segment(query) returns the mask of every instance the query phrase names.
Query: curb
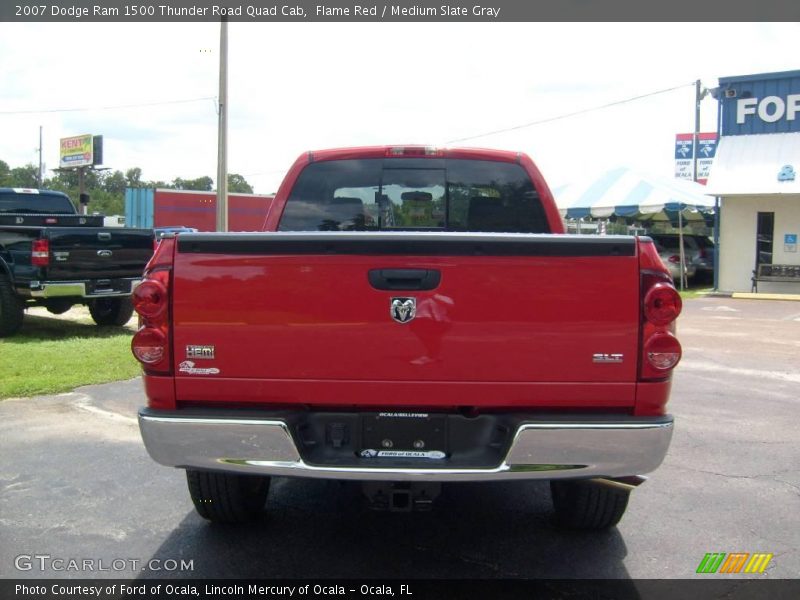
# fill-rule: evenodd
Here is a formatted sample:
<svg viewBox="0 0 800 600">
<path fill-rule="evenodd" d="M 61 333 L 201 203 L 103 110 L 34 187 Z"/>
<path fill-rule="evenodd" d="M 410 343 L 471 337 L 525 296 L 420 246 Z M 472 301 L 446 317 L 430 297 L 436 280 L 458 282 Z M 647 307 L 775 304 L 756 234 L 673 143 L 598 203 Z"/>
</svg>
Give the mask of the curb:
<svg viewBox="0 0 800 600">
<path fill-rule="evenodd" d="M 764 293 L 746 293 L 736 292 L 731 295 L 732 298 L 737 299 L 765 300 L 800 301 L 800 294 L 786 294 Z"/>
</svg>

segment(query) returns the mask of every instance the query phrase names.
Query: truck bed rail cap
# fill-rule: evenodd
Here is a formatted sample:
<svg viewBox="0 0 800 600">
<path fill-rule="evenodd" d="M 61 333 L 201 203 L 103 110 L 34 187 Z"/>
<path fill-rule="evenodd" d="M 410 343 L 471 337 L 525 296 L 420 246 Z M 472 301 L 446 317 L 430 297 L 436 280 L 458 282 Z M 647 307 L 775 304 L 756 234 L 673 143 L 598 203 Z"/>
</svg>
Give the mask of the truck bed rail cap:
<svg viewBox="0 0 800 600">
<path fill-rule="evenodd" d="M 285 232 L 263 233 L 188 233 L 179 235 L 178 244 L 179 253 L 238 254 L 375 254 L 527 256 L 634 256 L 636 252 L 635 238 L 630 236 L 585 236 L 581 235 L 449 232 Z"/>
</svg>

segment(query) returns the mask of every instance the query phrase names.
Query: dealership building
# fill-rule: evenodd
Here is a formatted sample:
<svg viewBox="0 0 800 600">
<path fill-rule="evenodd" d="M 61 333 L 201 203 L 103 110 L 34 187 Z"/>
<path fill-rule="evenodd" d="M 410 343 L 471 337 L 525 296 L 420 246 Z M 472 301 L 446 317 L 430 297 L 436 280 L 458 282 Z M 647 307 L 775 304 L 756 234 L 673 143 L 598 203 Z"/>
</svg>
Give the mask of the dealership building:
<svg viewBox="0 0 800 600">
<path fill-rule="evenodd" d="M 721 78 L 715 94 L 719 103 L 719 144 L 707 185 L 708 193 L 720 197 L 719 248 L 716 288 L 724 292 L 750 292 L 755 271 L 757 291 L 781 294 L 800 294 L 800 253 L 797 248 L 800 231 L 800 71 L 783 72 Z"/>
</svg>

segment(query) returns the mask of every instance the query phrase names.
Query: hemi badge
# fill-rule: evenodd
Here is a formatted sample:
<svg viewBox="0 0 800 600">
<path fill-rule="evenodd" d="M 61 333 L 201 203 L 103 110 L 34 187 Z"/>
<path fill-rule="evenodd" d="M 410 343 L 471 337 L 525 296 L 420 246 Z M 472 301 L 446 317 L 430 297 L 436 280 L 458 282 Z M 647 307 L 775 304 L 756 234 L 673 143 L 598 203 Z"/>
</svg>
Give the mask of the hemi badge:
<svg viewBox="0 0 800 600">
<path fill-rule="evenodd" d="M 215 346 L 211 345 L 186 345 L 186 357 L 196 359 L 215 359 Z"/>
<path fill-rule="evenodd" d="M 618 364 L 623 362 L 624 355 L 620 353 L 613 353 L 609 354 L 605 353 L 597 353 L 593 355 L 593 363 L 610 364 Z"/>
</svg>

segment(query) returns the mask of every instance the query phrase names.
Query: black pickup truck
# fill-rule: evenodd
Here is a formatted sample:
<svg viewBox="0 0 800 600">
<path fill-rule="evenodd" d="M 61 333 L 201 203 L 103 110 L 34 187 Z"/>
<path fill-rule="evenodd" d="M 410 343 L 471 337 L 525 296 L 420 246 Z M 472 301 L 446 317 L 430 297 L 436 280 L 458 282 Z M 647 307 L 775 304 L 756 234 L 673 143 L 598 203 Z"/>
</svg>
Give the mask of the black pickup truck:
<svg viewBox="0 0 800 600">
<path fill-rule="evenodd" d="M 86 304 L 97 325 L 124 325 L 132 315 L 130 296 L 153 252 L 153 230 L 103 227 L 103 216 L 79 215 L 67 195 L 60 192 L 17 188 L 0 188 L 0 337 L 12 335 L 21 327 L 25 308 L 36 305 L 43 306 L 52 313 L 61 314 L 76 304 Z"/>
</svg>

